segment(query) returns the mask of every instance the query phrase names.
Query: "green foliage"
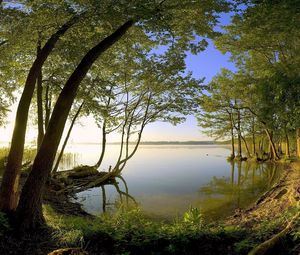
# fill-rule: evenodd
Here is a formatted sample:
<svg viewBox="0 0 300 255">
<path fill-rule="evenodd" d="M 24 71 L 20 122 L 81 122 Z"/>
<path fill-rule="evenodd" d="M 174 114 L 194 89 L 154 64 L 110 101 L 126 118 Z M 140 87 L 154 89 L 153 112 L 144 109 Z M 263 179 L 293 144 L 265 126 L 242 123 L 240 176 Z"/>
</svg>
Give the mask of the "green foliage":
<svg viewBox="0 0 300 255">
<path fill-rule="evenodd" d="M 11 230 L 11 228 L 7 218 L 5 214 L 1 212 L 0 213 L 0 238 L 7 232 L 10 230 Z"/>
<path fill-rule="evenodd" d="M 198 116 L 200 126 L 206 128 L 208 134 L 216 138 L 228 139 L 230 128 L 230 113 L 232 114 L 237 131 L 232 132 L 235 138 L 238 133 L 252 138 L 256 135 L 261 135 L 267 127 L 272 132 L 274 143 L 292 137 L 295 130 L 299 125 L 299 97 L 300 93 L 299 86 L 300 47 L 299 40 L 300 30 L 298 25 L 300 18 L 298 10 L 299 4 L 292 1 L 245 1 L 249 3 L 234 14 L 231 23 L 224 27 L 224 33 L 215 39 L 215 43 L 218 49 L 225 53 L 231 53 L 231 59 L 237 67 L 237 71 L 233 73 L 228 70 L 222 70 L 207 87 L 207 92 L 197 100 L 203 111 Z M 241 127 L 238 128 L 236 112 L 241 112 Z"/>
<path fill-rule="evenodd" d="M 192 224 L 200 227 L 203 226 L 203 217 L 199 208 L 194 208 L 192 207 L 188 210 L 190 211 L 185 212 L 183 216 L 183 221 L 188 224 Z"/>
<path fill-rule="evenodd" d="M 99 236 L 99 242 L 101 242 L 101 236 L 106 238 L 108 237 L 113 240 L 115 254 L 131 254 L 130 252 L 141 254 L 195 254 L 190 250 L 193 249 L 215 249 L 216 243 L 223 242 L 217 249 L 225 251 L 232 241 L 244 237 L 245 231 L 236 227 L 224 227 L 214 224 L 208 225 L 204 223 L 199 209 L 192 208 L 181 218 L 179 218 L 172 223 L 157 222 L 149 219 L 145 216 L 139 208 L 135 208 L 128 211 L 120 210 L 112 214 L 104 214 L 98 218 L 93 219 L 78 217 L 62 216 L 55 214 L 49 206 L 44 206 L 44 212 L 48 225 L 54 229 L 56 239 L 60 242 L 70 245 L 83 245 L 91 239 L 95 235 Z"/>
<path fill-rule="evenodd" d="M 251 240 L 247 239 L 246 239 L 244 240 L 243 240 L 237 243 L 235 243 L 234 248 L 235 253 L 238 254 L 246 254 L 257 244 L 255 243 Z"/>
</svg>

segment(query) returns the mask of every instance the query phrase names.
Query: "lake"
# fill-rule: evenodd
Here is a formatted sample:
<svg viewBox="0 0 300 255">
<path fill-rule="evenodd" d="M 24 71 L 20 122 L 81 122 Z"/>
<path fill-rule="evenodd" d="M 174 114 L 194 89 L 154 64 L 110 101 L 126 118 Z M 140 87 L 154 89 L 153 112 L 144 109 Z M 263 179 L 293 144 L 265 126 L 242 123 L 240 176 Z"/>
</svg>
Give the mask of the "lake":
<svg viewBox="0 0 300 255">
<path fill-rule="evenodd" d="M 141 145 L 137 152 L 124 169 L 122 175 L 127 184 L 129 193 L 139 204 L 144 212 L 152 218 L 169 220 L 181 215 L 191 207 L 199 207 L 207 221 L 221 219 L 235 212 L 235 210 L 249 206 L 277 180 L 282 170 L 282 166 L 274 164 L 261 164 L 242 162 L 231 163 L 226 160 L 231 151 L 228 146 L 210 145 Z M 106 197 L 105 205 L 103 209 L 103 191 L 100 187 L 91 189 L 78 194 L 78 199 L 83 205 L 84 209 L 93 214 L 97 215 L 102 213 L 104 209 L 109 210 L 114 210 L 114 204 L 119 201 L 119 196 L 114 185 L 104 185 Z M 69 169 L 79 164 L 92 165 L 96 163 L 100 153 L 100 145 L 72 145 L 67 148 L 68 153 L 60 165 L 60 169 Z M 105 158 L 100 170 L 106 170 L 116 162 L 119 149 L 119 145 L 108 145 Z M 118 187 L 121 191 L 125 191 L 125 185 L 120 181 Z"/>
</svg>

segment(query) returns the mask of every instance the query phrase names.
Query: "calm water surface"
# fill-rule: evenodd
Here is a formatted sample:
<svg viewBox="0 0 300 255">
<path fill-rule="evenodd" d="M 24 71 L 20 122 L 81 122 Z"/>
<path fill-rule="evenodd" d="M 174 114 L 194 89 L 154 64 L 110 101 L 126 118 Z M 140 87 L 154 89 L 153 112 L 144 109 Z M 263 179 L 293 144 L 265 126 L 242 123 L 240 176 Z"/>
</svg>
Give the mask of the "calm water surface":
<svg viewBox="0 0 300 255">
<path fill-rule="evenodd" d="M 231 214 L 237 209 L 247 207 L 253 202 L 276 181 L 280 174 L 282 167 L 273 164 L 239 163 L 229 163 L 226 159 L 230 152 L 229 148 L 225 146 L 203 145 L 141 145 L 135 156 L 130 160 L 124 169 L 122 175 L 126 182 L 129 190 L 129 194 L 135 198 L 145 212 L 155 218 L 170 219 L 181 215 L 192 206 L 200 208 L 208 220 L 223 218 Z M 60 169 L 69 169 L 76 165 L 82 164 L 93 165 L 97 160 L 100 152 L 100 145 L 72 145 L 67 148 L 68 155 L 60 165 Z M 78 194 L 78 199 L 86 210 L 94 214 L 100 214 L 103 210 L 102 189 L 98 187 Z M 116 161 L 119 149 L 119 145 L 108 145 L 106 156 L 100 170 L 105 170 Z M 105 185 L 107 209 L 113 210 L 113 204 L 120 199 L 114 185 Z M 119 186 L 120 190 L 125 191 L 124 183 L 120 182 Z"/>
</svg>

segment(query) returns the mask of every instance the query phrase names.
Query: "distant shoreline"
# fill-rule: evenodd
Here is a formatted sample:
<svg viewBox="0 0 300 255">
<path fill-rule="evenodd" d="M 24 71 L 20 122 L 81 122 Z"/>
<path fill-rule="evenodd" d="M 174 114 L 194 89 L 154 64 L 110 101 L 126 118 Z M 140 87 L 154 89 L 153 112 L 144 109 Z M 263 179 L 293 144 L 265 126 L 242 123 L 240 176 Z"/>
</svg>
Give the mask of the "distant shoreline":
<svg viewBox="0 0 300 255">
<path fill-rule="evenodd" d="M 141 145 L 226 145 L 230 143 L 227 141 L 144 141 L 139 144 Z M 99 145 L 102 143 L 83 142 L 80 142 L 76 143 L 70 143 L 67 145 Z M 119 142 L 110 142 L 112 143 L 107 143 L 107 145 L 118 145 L 121 143 Z M 9 143 L 7 142 L 0 142 L 0 145 L 9 145 Z M 27 146 L 35 146 L 35 144 L 33 143 L 28 143 Z M 131 142 L 128 144 L 134 145 L 135 143 L 136 142 Z"/>
</svg>

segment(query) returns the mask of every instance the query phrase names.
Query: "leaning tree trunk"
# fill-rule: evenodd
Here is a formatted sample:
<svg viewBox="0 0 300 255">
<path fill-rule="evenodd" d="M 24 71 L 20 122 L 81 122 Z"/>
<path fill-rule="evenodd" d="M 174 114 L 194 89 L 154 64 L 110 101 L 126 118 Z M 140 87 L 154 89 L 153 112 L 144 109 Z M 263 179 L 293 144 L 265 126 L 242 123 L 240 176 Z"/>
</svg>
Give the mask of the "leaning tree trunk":
<svg viewBox="0 0 300 255">
<path fill-rule="evenodd" d="M 47 129 L 50 118 L 51 110 L 51 103 L 52 99 L 51 101 L 52 94 L 51 96 L 49 85 L 46 86 L 45 95 L 45 120 L 44 124 L 45 126 L 45 130 Z"/>
<path fill-rule="evenodd" d="M 64 153 L 65 148 L 67 144 L 72 131 L 77 118 L 78 118 L 80 112 L 84 104 L 84 100 L 81 105 L 79 107 L 71 122 L 71 124 L 68 131 L 65 139 L 60 152 L 54 167 L 52 171 L 52 174 L 55 174 L 57 172 L 59 165 L 59 164 Z"/>
<path fill-rule="evenodd" d="M 248 157 L 251 157 L 251 155 L 246 139 L 245 140 L 244 136 L 241 135 L 241 137 L 244 143 L 247 153 Z"/>
<path fill-rule="evenodd" d="M 32 65 L 28 74 L 21 98 L 17 110 L 14 129 L 6 168 L 3 177 L 0 192 L 0 209 L 7 212 L 15 210 L 18 200 L 18 190 L 19 186 L 20 170 L 22 162 L 25 139 L 29 108 L 34 91 L 37 78 L 41 71 L 43 65 L 55 46 L 60 37 L 78 20 L 78 16 L 76 16 L 66 23 L 55 33 L 50 37 L 44 46 L 40 51 Z"/>
<path fill-rule="evenodd" d="M 31 171 L 23 188 L 17 210 L 17 217 L 19 228 L 22 230 L 38 228 L 41 224 L 44 224 L 41 208 L 43 188 L 51 171 L 53 163 L 64 128 L 68 115 L 80 84 L 93 64 L 98 58 L 103 53 L 120 39 L 134 23 L 134 20 L 129 20 L 122 25 L 114 32 L 100 42 L 94 47 L 87 52 L 66 83 L 58 98 L 49 122 L 47 130 L 40 148 L 35 158 Z"/>
<path fill-rule="evenodd" d="M 43 113 L 43 96 L 42 77 L 42 70 L 40 70 L 40 71 L 37 78 L 37 87 L 36 91 L 37 105 L 37 111 L 38 127 L 38 131 L 37 146 L 38 150 L 42 142 L 44 135 Z M 37 49 L 37 55 L 39 55 L 41 51 L 41 45 L 40 40 Z"/>
<path fill-rule="evenodd" d="M 265 131 L 269 140 L 270 147 L 271 159 L 278 160 L 280 159 L 277 152 L 275 145 L 273 141 L 272 135 L 268 129 L 266 127 Z"/>
</svg>

